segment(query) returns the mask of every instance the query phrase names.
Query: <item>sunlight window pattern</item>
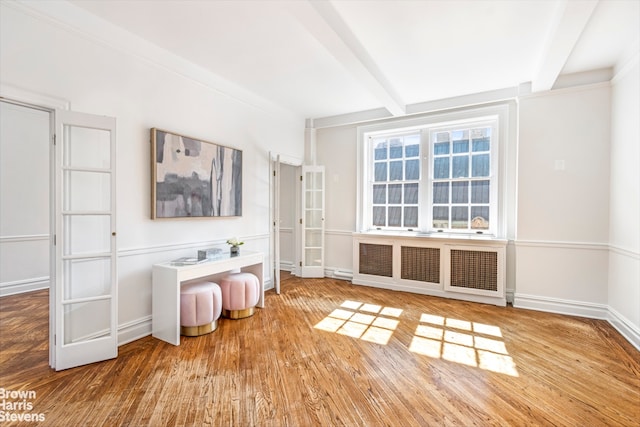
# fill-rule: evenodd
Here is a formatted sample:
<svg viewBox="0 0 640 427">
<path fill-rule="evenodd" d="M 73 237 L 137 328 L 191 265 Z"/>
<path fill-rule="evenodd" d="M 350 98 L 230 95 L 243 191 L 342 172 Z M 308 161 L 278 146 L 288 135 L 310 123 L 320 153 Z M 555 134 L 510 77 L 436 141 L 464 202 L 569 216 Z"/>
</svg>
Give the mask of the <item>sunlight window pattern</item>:
<svg viewBox="0 0 640 427">
<path fill-rule="evenodd" d="M 420 318 L 408 350 L 420 355 L 517 377 L 518 373 L 514 361 L 508 352 L 499 326 L 423 313 Z M 399 327 L 402 309 L 347 300 L 313 327 L 316 329 L 382 345 L 388 344 L 394 332 Z"/>
<path fill-rule="evenodd" d="M 313 327 L 317 329 L 348 336 L 383 345 L 387 344 L 399 323 L 398 319 L 403 310 L 400 309 L 348 300 Z"/>
<path fill-rule="evenodd" d="M 499 327 L 480 323 L 428 314 L 423 314 L 417 327 L 409 349 L 412 352 L 433 358 L 439 358 L 452 362 L 512 376 L 519 376 L 512 358 L 508 353 Z"/>
</svg>

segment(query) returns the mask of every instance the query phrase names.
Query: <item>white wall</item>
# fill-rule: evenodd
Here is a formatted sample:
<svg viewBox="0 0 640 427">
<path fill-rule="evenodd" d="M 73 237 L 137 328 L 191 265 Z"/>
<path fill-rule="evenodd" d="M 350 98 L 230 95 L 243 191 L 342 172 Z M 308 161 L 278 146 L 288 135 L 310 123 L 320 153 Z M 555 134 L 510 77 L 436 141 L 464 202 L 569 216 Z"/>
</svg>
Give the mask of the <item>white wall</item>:
<svg viewBox="0 0 640 427">
<path fill-rule="evenodd" d="M 352 234 L 356 229 L 357 149 L 357 128 L 352 126 L 319 129 L 316 134 L 316 163 L 325 167 L 325 266 L 330 270 L 352 271 Z"/>
<path fill-rule="evenodd" d="M 632 62 L 613 79 L 612 92 L 611 131 L 611 164 L 609 210 L 609 236 L 611 249 L 609 255 L 608 296 L 612 322 L 640 349 L 640 187 L 640 126 L 639 122 L 640 112 L 640 70 L 638 54 Z"/>
<path fill-rule="evenodd" d="M 24 8 L 3 2 L 0 6 L 0 83 L 6 87 L 13 87 L 69 101 L 72 110 L 115 117 L 117 121 L 117 206 L 119 306 L 120 342 L 149 333 L 151 309 L 151 264 L 195 253 L 199 247 L 224 246 L 227 238 L 237 236 L 246 240 L 243 249 L 269 251 L 269 150 L 300 159 L 304 154 L 304 120 L 248 102 L 193 78 L 187 73 L 168 68 L 166 62 L 149 60 L 127 50 L 127 44 L 100 42 L 94 37 Z M 149 131 L 153 126 L 243 150 L 243 217 L 193 220 L 150 220 L 150 154 Z M 45 4 L 55 9 L 57 4 Z"/>
<path fill-rule="evenodd" d="M 516 256 L 516 283 L 515 306 L 555 311 L 570 311 L 598 317 L 606 317 L 609 212 L 610 88 L 608 83 L 553 91 L 524 97 L 520 101 L 519 112 L 518 193 Z"/>
<path fill-rule="evenodd" d="M 0 296 L 49 287 L 49 144 L 50 125 L 48 112 L 4 102 L 0 102 L 0 190 L 0 266 Z"/>
</svg>

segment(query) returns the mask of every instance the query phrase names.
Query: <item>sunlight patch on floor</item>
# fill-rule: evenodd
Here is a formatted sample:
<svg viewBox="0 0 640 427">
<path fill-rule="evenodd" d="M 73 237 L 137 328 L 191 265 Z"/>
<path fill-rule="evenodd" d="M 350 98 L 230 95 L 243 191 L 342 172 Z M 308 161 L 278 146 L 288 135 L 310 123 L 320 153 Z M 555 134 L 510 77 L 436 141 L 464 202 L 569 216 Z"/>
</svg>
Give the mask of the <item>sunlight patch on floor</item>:
<svg viewBox="0 0 640 427">
<path fill-rule="evenodd" d="M 388 343 L 399 323 L 398 319 L 403 310 L 394 308 L 348 300 L 341 304 L 340 308 L 336 309 L 314 326 L 317 329 L 367 341 L 383 345 Z"/>
<path fill-rule="evenodd" d="M 499 327 L 480 323 L 423 313 L 420 319 L 420 323 L 417 327 L 409 349 L 412 352 L 433 358 L 438 358 L 468 366 L 476 367 L 490 371 L 517 377 L 518 373 L 514 361 L 508 353 L 505 343 L 501 340 L 502 333 Z"/>
<path fill-rule="evenodd" d="M 422 313 L 409 348 L 411 352 L 433 358 L 437 358 L 464 365 L 512 376 L 518 376 L 516 366 L 503 341 L 502 332 L 498 326 L 426 313 Z M 347 300 L 313 327 L 316 329 L 383 345 L 388 343 L 399 324 L 403 309 Z"/>
</svg>

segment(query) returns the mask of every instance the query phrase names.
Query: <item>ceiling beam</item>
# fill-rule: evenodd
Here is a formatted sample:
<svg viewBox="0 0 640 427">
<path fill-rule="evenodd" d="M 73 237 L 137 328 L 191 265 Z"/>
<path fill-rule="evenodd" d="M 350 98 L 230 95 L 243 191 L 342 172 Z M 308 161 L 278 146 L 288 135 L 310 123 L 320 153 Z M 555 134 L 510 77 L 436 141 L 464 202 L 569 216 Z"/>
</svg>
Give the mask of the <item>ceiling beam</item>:
<svg viewBox="0 0 640 427">
<path fill-rule="evenodd" d="M 369 54 L 330 2 L 315 0 L 289 2 L 291 12 L 313 37 L 325 47 L 329 53 L 371 93 L 375 96 L 392 115 L 396 116 L 405 115 L 406 107 L 393 87 L 383 74 Z"/>
<path fill-rule="evenodd" d="M 598 4 L 598 0 L 563 0 L 558 2 L 554 17 L 549 29 L 537 71 L 532 80 L 532 92 L 551 90 L 584 30 L 593 12 Z"/>
</svg>

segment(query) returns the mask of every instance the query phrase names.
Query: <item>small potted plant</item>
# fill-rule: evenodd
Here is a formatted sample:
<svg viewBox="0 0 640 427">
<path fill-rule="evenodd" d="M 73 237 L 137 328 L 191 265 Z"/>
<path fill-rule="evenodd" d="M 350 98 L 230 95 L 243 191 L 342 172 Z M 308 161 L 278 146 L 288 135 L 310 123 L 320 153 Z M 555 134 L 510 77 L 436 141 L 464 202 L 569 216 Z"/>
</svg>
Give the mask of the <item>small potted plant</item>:
<svg viewBox="0 0 640 427">
<path fill-rule="evenodd" d="M 239 253 L 240 246 L 244 244 L 245 243 L 239 240 L 235 236 L 234 238 L 228 239 L 226 243 L 230 245 L 230 255 L 233 256 L 237 256 Z"/>
</svg>

